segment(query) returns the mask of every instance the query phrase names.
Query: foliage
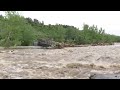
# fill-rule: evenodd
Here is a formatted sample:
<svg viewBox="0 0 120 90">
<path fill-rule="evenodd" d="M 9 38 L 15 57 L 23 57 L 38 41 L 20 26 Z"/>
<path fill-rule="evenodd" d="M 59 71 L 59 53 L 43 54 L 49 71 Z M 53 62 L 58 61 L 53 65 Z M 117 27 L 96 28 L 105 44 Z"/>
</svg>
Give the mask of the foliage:
<svg viewBox="0 0 120 90">
<path fill-rule="evenodd" d="M 6 17 L 5 15 L 4 20 L 0 20 L 0 26 L 1 34 L 0 32 L 1 41 L 0 39 L 1 43 L 0 44 L 3 46 L 7 47 L 19 45 L 30 45 L 34 39 L 35 38 L 34 31 L 33 32 L 34 28 L 23 18 L 25 17 L 21 16 L 16 12 L 11 11 L 11 12 L 9 11 L 4 13 L 6 13 Z"/>
<path fill-rule="evenodd" d="M 73 26 L 64 25 L 60 24 L 52 25 L 45 25 L 43 21 L 41 23 L 40 21 L 36 19 L 32 20 L 31 18 L 26 18 L 20 15 L 18 12 L 14 11 L 6 11 L 5 14 L 5 16 L 0 15 L 0 45 L 5 47 L 16 46 L 20 45 L 25 46 L 31 45 L 36 41 L 42 39 L 51 39 L 57 42 L 73 44 L 78 44 L 76 45 L 83 44 L 92 44 L 107 43 L 112 44 L 110 43 L 116 42 L 120 42 L 120 36 L 113 35 L 107 34 L 106 34 L 104 29 L 100 28 L 99 30 L 98 27 L 94 25 L 92 26 L 90 26 L 86 24 L 83 25 L 83 30 L 79 30 L 79 29 Z"/>
</svg>

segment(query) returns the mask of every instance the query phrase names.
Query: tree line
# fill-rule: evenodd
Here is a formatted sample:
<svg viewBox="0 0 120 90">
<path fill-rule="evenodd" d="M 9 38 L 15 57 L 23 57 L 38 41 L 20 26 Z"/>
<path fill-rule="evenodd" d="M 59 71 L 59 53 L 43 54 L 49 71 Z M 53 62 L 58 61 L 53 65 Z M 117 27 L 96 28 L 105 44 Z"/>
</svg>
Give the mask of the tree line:
<svg viewBox="0 0 120 90">
<path fill-rule="evenodd" d="M 85 44 L 94 44 L 107 43 L 111 44 L 115 42 L 120 42 L 120 36 L 113 35 L 105 33 L 105 30 L 101 28 L 99 30 L 98 27 L 94 25 L 92 26 L 90 26 L 86 24 L 83 25 L 83 29 L 81 30 L 73 26 L 58 24 L 54 25 L 48 24 L 50 25 L 45 25 L 43 21 L 41 23 L 40 21 L 36 19 L 32 20 L 31 18 L 26 18 L 18 13 L 19 12 L 13 11 L 6 11 L 5 14 L 5 16 L 0 15 L 0 46 L 8 47 L 13 46 L 28 46 L 34 44 L 32 43 L 41 39 L 46 39 L 48 38 L 60 43 L 66 43 L 78 45 Z"/>
</svg>

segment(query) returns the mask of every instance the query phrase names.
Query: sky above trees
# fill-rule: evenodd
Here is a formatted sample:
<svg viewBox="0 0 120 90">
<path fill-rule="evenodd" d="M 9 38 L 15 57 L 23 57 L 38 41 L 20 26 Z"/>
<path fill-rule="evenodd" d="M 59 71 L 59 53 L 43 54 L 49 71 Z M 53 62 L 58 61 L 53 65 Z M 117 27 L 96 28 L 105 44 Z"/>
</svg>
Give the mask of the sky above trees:
<svg viewBox="0 0 120 90">
<path fill-rule="evenodd" d="M 83 25 L 83 23 L 90 25 L 94 25 L 93 24 L 98 26 L 98 28 L 103 27 L 101 28 L 105 29 L 106 33 L 118 35 L 120 35 L 120 11 L 19 11 L 21 14 L 22 15 L 26 17 L 29 17 L 33 19 L 35 18 L 39 20 L 40 21 L 44 21 L 45 24 L 57 24 L 55 23 L 61 24 L 72 25 L 76 27 L 81 29 Z M 0 11 L 0 14 L 3 14 L 4 16 L 4 12 L 2 11 Z"/>
</svg>

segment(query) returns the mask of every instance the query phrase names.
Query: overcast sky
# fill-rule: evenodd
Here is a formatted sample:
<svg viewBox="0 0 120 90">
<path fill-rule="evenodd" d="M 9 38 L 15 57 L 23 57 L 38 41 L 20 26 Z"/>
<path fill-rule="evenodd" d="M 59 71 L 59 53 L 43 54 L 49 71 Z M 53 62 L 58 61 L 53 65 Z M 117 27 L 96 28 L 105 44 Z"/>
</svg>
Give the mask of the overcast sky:
<svg viewBox="0 0 120 90">
<path fill-rule="evenodd" d="M 26 17 L 29 17 L 33 19 L 35 18 L 39 20 L 40 21 L 44 21 L 45 24 L 57 24 L 55 23 L 61 24 L 72 25 L 76 27 L 81 29 L 83 25 L 83 23 L 90 25 L 94 25 L 93 24 L 98 26 L 98 28 L 103 27 L 101 28 L 105 29 L 106 33 L 120 35 L 120 11 L 21 11 L 20 14 Z M 0 14 L 4 14 L 1 10 L 0 13 Z"/>
</svg>

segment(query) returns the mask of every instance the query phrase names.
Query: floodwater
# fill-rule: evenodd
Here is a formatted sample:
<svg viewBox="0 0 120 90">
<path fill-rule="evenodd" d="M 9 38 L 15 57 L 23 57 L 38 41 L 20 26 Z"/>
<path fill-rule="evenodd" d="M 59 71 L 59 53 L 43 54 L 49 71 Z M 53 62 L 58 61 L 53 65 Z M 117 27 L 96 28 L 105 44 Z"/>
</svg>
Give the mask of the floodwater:
<svg viewBox="0 0 120 90">
<path fill-rule="evenodd" d="M 61 49 L 10 49 L 8 50 L 0 49 L 0 78 L 3 79 L 89 79 L 90 75 L 95 73 L 102 74 L 119 74 L 120 72 L 120 44 L 114 44 L 116 45 L 106 46 L 98 46 L 78 47 L 68 47 Z"/>
</svg>

